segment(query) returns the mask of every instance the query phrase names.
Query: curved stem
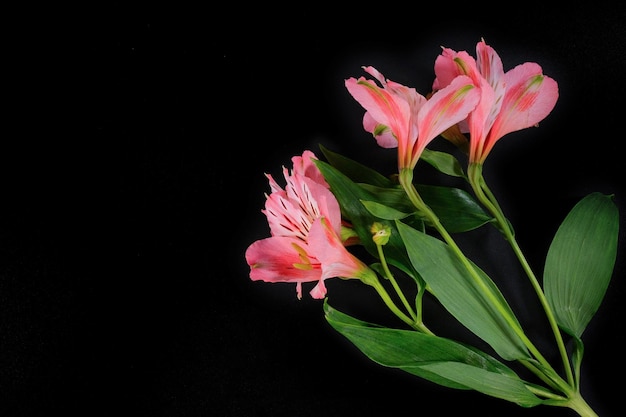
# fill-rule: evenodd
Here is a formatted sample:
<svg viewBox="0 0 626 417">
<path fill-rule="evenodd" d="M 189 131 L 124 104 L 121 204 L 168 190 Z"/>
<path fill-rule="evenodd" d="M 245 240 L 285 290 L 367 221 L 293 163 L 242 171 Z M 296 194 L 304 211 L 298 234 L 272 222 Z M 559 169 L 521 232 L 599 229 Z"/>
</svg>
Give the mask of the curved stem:
<svg viewBox="0 0 626 417">
<path fill-rule="evenodd" d="M 474 267 L 463 253 L 454 240 L 443 226 L 434 212 L 423 201 L 417 192 L 412 182 L 412 171 L 409 169 L 403 169 L 400 173 L 399 180 L 406 193 L 415 206 L 427 216 L 429 220 L 465 267 L 472 277 L 475 283 L 498 310 L 509 325 L 513 329 L 520 339 L 533 355 L 544 367 L 551 368 L 551 366 L 526 335 L 517 322 L 507 311 L 493 292 L 485 284 Z"/>
<path fill-rule="evenodd" d="M 492 214 L 496 219 L 504 236 L 511 246 L 515 254 L 529 279 L 534 290 L 537 295 L 544 310 L 557 343 L 558 348 L 570 386 L 574 386 L 574 377 L 569 362 L 566 350 L 562 336 L 555 318 L 536 276 L 532 270 L 516 240 L 515 236 L 496 199 L 487 186 L 482 175 L 482 165 L 478 164 L 469 164 L 468 173 L 470 183 L 477 197 L 481 202 Z"/>
<path fill-rule="evenodd" d="M 391 283 L 395 290 L 398 296 L 401 300 L 404 306 L 415 322 L 419 321 L 417 320 L 417 314 L 413 311 L 411 306 L 401 290 L 394 276 L 390 271 L 383 252 L 382 246 L 377 244 L 377 249 L 381 263 L 385 273 L 386 277 Z"/>
<path fill-rule="evenodd" d="M 378 280 L 370 284 L 376 289 L 376 290 L 380 296 L 383 301 L 387 306 L 394 314 L 408 325 L 416 330 L 427 334 L 434 335 L 423 323 L 415 321 L 409 317 L 398 308 L 395 304 L 382 284 Z"/>
</svg>

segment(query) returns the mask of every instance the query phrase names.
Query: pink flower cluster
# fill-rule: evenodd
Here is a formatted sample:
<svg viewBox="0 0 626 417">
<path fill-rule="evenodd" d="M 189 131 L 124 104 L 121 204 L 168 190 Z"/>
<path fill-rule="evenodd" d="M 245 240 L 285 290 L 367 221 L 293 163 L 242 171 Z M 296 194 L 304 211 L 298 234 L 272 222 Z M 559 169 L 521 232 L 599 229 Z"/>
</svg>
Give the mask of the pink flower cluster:
<svg viewBox="0 0 626 417">
<path fill-rule="evenodd" d="M 434 67 L 436 78 L 433 84 L 433 94 L 428 100 L 413 89 L 385 79 L 374 67 L 364 67 L 365 71 L 376 79 L 380 85 L 363 77 L 347 79 L 345 83 L 347 89 L 366 111 L 363 120 L 365 130 L 372 133 L 381 147 L 398 147 L 398 169 L 414 168 L 424 149 L 434 138 L 456 124 L 463 133 L 470 133 L 470 163 L 482 164 L 497 140 L 509 133 L 536 125 L 552 111 L 558 98 L 558 87 L 556 81 L 542 73 L 542 69 L 538 64 L 528 62 L 517 66 L 505 73 L 501 59 L 494 49 L 482 40 L 476 46 L 476 59 L 464 51 L 460 53 L 446 47 L 436 59 Z"/>
<path fill-rule="evenodd" d="M 386 79 L 373 67 L 364 67 L 365 71 L 376 80 L 350 78 L 345 81 L 346 89 L 366 111 L 363 120 L 364 129 L 373 134 L 379 145 L 386 148 L 398 147 L 398 171 L 413 169 L 427 145 L 436 137 L 455 127 L 462 133 L 469 133 L 469 164 L 482 164 L 497 140 L 508 133 L 536 125 L 552 111 L 558 98 L 557 82 L 542 74 L 542 69 L 537 63 L 523 63 L 505 73 L 500 58 L 494 49 L 481 40 L 476 47 L 476 59 L 464 51 L 458 52 L 445 47 L 434 63 L 435 78 L 432 93 L 428 99 L 414 89 Z M 348 251 L 341 239 L 341 216 L 339 204 L 313 161 L 316 157 L 311 151 L 305 151 L 302 155 L 292 158 L 293 167 L 291 171 L 283 168 L 286 185 L 284 189 L 268 174 L 271 193 L 267 198 L 264 211 L 270 227 L 271 237 L 254 242 L 246 251 L 245 257 L 251 269 L 250 278 L 256 281 L 297 283 L 297 297 L 301 299 L 303 282 L 317 282 L 310 293 L 313 298 L 322 298 L 326 295 L 325 279 L 333 277 L 355 278 L 371 282 L 373 271 Z"/>
</svg>

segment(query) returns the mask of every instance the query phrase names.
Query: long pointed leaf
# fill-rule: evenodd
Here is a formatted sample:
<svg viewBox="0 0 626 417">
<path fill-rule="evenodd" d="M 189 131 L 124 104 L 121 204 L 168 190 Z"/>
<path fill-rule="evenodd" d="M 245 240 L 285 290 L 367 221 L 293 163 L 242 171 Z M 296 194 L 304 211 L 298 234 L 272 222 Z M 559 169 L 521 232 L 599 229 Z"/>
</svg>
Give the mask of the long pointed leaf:
<svg viewBox="0 0 626 417">
<path fill-rule="evenodd" d="M 532 407 L 544 403 L 541 399 L 532 393 L 518 377 L 513 377 L 492 372 L 462 363 L 448 362 L 442 363 L 435 363 L 424 365 L 423 369 L 431 371 L 442 377 L 446 377 L 458 383 L 470 386 L 477 391 L 490 396 L 513 402 L 523 407 Z"/>
<path fill-rule="evenodd" d="M 506 316 L 519 326 L 514 314 L 498 288 L 482 270 L 472 263 L 473 268 L 478 272 L 482 287 L 486 287 L 486 291 L 471 277 L 467 270 L 448 245 L 438 239 L 416 230 L 400 222 L 396 222 L 414 268 L 432 289 L 434 294 L 445 308 L 461 323 L 476 335 L 486 342 L 503 358 L 509 360 L 526 359 L 530 357 L 526 347 L 507 321 Z M 485 292 L 489 290 L 491 298 Z"/>
<path fill-rule="evenodd" d="M 325 299 L 324 308 L 326 318 L 330 325 L 349 340 L 371 360 L 381 365 L 399 369 L 443 386 L 458 389 L 473 389 L 488 395 L 514 402 L 526 407 L 540 404 L 541 400 L 529 391 L 515 372 L 494 358 L 479 350 L 445 338 L 409 330 L 391 329 L 358 320 L 333 308 Z"/>
</svg>

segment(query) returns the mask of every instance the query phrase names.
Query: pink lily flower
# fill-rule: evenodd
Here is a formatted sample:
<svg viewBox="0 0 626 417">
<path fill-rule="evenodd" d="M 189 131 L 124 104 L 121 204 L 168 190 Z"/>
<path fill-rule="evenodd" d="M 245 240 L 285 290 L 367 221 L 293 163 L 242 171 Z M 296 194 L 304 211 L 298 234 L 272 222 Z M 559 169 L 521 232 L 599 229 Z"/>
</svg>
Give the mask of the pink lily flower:
<svg viewBox="0 0 626 417">
<path fill-rule="evenodd" d="M 457 76 L 446 86 L 432 95 L 428 100 L 414 89 L 386 79 L 372 66 L 362 68 L 377 80 L 381 86 L 363 77 L 346 79 L 345 85 L 349 92 L 366 110 L 363 120 L 365 130 L 372 133 L 381 147 L 389 148 L 398 147 L 398 158 L 399 170 L 406 168 L 413 169 L 426 146 L 436 137 L 450 127 L 463 120 L 476 105 L 480 97 L 471 79 L 464 75 Z"/>
<path fill-rule="evenodd" d="M 433 84 L 433 90 L 436 91 L 449 85 L 456 76 L 468 75 L 480 89 L 480 101 L 476 107 L 460 125 L 461 130 L 470 134 L 470 163 L 482 164 L 498 140 L 506 134 L 536 125 L 552 111 L 558 98 L 558 86 L 555 80 L 543 74 L 542 69 L 537 63 L 528 62 L 517 66 L 505 73 L 499 55 L 482 39 L 476 46 L 476 60 L 464 51 L 458 52 L 445 47 L 434 63 L 436 78 Z"/>
<path fill-rule="evenodd" d="M 343 278 L 371 279 L 372 271 L 346 249 L 341 240 L 341 216 L 339 204 L 320 172 L 312 161 L 315 157 L 311 151 L 305 151 L 302 156 L 292 158 L 294 165 L 293 170 L 282 169 L 287 184 L 284 189 L 268 174 L 271 193 L 267 198 L 263 212 L 267 217 L 271 236 L 254 242 L 248 247 L 245 254 L 246 260 L 251 269 L 250 278 L 255 281 L 296 283 L 297 297 L 302 298 L 302 282 L 318 282 L 310 292 L 311 296 L 317 299 L 324 298 L 326 292 L 325 279 L 336 277 Z"/>
</svg>

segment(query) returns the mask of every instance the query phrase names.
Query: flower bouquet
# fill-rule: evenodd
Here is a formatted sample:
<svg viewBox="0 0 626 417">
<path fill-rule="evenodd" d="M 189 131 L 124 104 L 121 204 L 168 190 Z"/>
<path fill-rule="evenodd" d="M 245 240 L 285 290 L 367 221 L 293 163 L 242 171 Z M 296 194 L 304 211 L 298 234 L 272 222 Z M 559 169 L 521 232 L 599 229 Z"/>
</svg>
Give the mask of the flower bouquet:
<svg viewBox="0 0 626 417">
<path fill-rule="evenodd" d="M 388 175 L 320 146 L 323 160 L 310 150 L 292 158 L 292 169 L 283 168 L 284 187 L 268 173 L 269 191 L 263 211 L 269 223 L 270 237 L 251 243 L 245 254 L 252 281 L 295 283 L 297 297 L 302 298 L 303 283 L 314 283 L 309 296 L 322 301 L 326 321 L 374 362 L 387 367 L 393 367 L 451 389 L 472 390 L 528 408 L 541 405 L 572 408 L 579 416 L 598 416 L 581 395 L 581 366 L 584 350 L 582 334 L 603 300 L 616 261 L 619 215 L 612 196 L 594 192 L 581 199 L 562 221 L 546 253 L 541 278 L 536 274 L 518 244 L 514 228 L 483 176 L 483 167 L 496 142 L 509 133 L 535 126 L 551 114 L 559 96 L 557 81 L 547 76 L 536 62 L 526 62 L 505 72 L 499 55 L 483 39 L 476 44 L 476 57 L 444 47 L 434 63 L 435 78 L 430 92 L 423 96 L 414 89 L 385 78 L 375 67 L 363 67 L 369 77 L 345 79 L 346 90 L 364 109 L 363 128 L 371 133 L 381 148 L 397 148 L 397 172 Z M 549 325 L 558 360 L 549 360 L 535 342 L 497 284 L 507 277 L 490 277 L 464 250 L 457 237 L 482 227 L 494 227 L 514 252 L 520 269 L 531 285 Z M 397 326 L 388 327 L 350 316 L 333 307 L 327 297 L 326 278 L 354 279 L 371 288 L 398 320 Z M 431 329 L 424 299 L 433 298 L 460 324 L 485 343 L 486 350 Z M 441 175 L 461 179 L 465 187 L 423 184 L 413 175 L 419 161 L 431 165 Z M 437 136 L 450 141 L 464 158 L 427 147 Z"/>
</svg>

